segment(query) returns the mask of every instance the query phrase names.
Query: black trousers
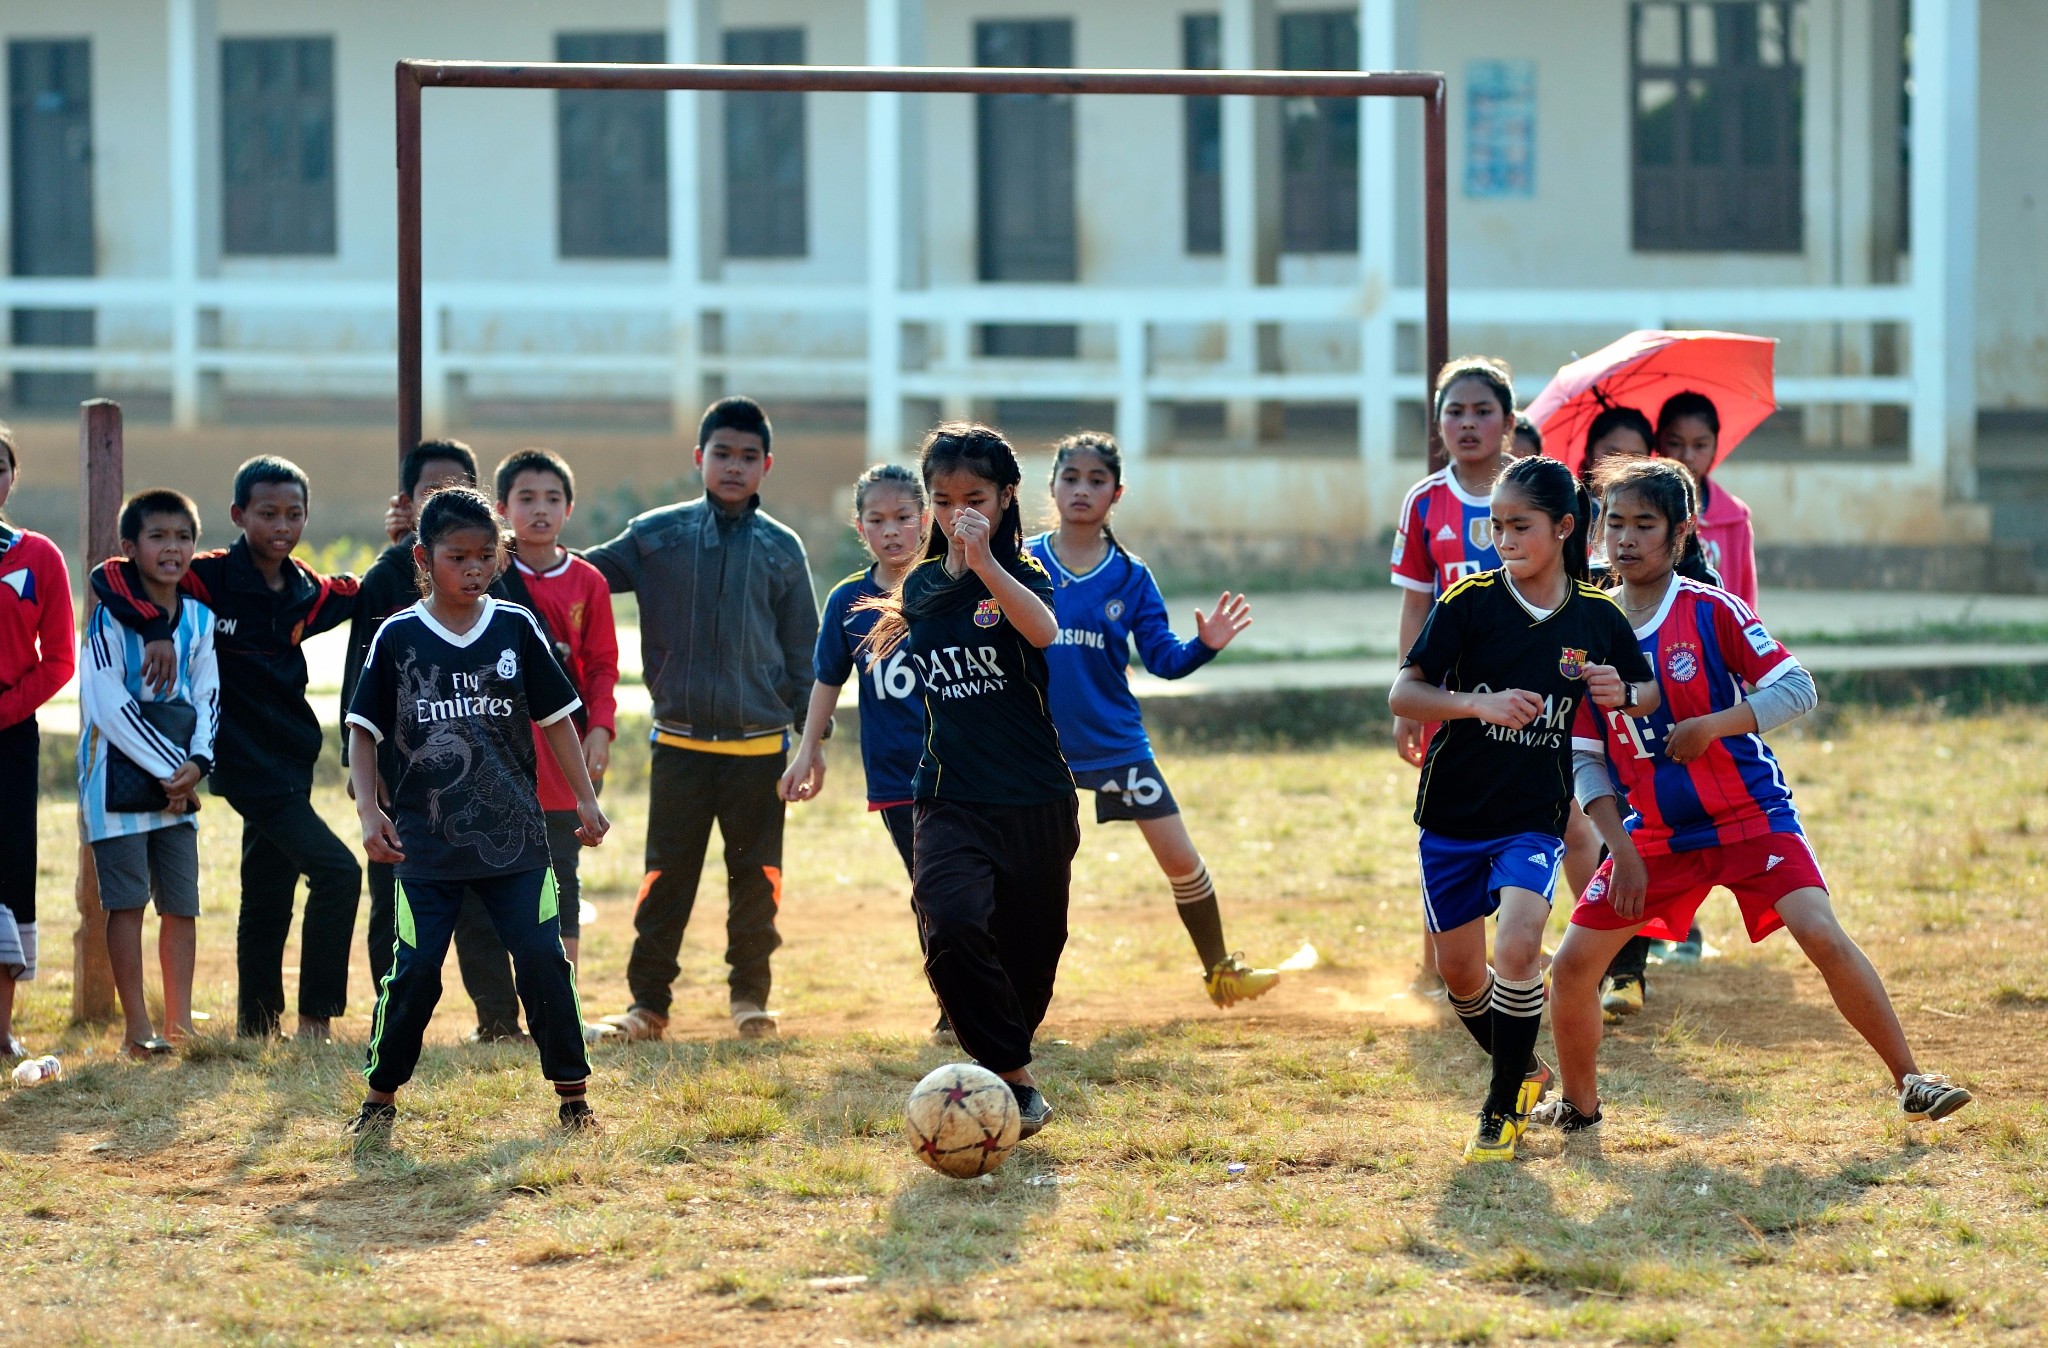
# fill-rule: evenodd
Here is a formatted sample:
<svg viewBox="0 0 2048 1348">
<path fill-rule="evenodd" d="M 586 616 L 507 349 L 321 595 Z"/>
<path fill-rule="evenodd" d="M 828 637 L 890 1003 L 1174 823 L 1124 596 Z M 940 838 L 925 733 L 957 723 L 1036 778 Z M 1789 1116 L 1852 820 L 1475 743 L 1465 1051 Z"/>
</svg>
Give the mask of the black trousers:
<svg viewBox="0 0 2048 1348">
<path fill-rule="evenodd" d="M 19 926 L 30 926 L 37 922 L 36 885 L 38 858 L 37 836 L 40 738 L 36 720 L 32 717 L 0 731 L 0 904 L 10 912 Z"/>
<path fill-rule="evenodd" d="M 244 821 L 240 908 L 237 927 L 238 1034 L 263 1036 L 277 1031 L 286 1004 L 282 976 L 283 953 L 290 934 L 298 877 L 307 878 L 307 895 L 301 933 L 301 962 L 298 1011 L 302 1016 L 333 1017 L 345 1011 L 348 963 L 362 886 L 362 871 L 351 849 L 330 830 L 305 795 L 248 796 L 239 794 L 226 799 Z"/>
<path fill-rule="evenodd" d="M 914 804 L 899 804 L 885 807 L 879 812 L 892 841 L 902 860 L 908 875 L 914 875 L 915 868 L 914 859 L 915 810 Z"/>
<path fill-rule="evenodd" d="M 478 901 L 473 893 L 465 903 L 454 933 L 454 944 L 464 989 L 476 1006 L 480 1038 L 508 1038 L 520 1033 L 519 1006 L 504 948 L 486 917 L 479 923 L 464 923 L 461 919 Z M 390 863 L 368 862 L 369 911 L 367 925 L 367 943 L 374 984 L 381 989 L 393 966 L 396 936 L 394 867 Z M 488 965 L 493 956 L 508 971 L 495 975 Z"/>
<path fill-rule="evenodd" d="M 401 880 L 395 892 L 396 950 L 391 974 L 381 985 L 365 1067 L 367 1083 L 373 1090 L 394 1091 L 412 1078 L 424 1035 L 442 990 L 441 971 L 466 892 L 480 898 L 502 943 L 511 953 L 519 999 L 524 1005 L 545 1076 L 553 1082 L 579 1082 L 589 1077 L 573 971 L 560 944 L 556 897 L 551 872 L 545 867 L 511 874 L 457 881 Z"/>
<path fill-rule="evenodd" d="M 677 957 L 692 910 L 714 821 L 723 839 L 729 901 L 726 953 L 731 1001 L 767 1006 L 772 983 L 770 957 L 782 942 L 775 925 L 781 894 L 784 806 L 775 789 L 787 755 L 739 756 L 708 753 L 656 744 L 652 752 L 646 870 L 635 912 L 635 938 L 626 972 L 633 1006 L 666 1015 L 672 1002 L 672 986 L 680 970 Z"/>
<path fill-rule="evenodd" d="M 913 895 L 925 943 L 927 977 L 962 1046 L 983 1066 L 998 1073 L 1027 1067 L 1032 1058 L 1032 1039 L 1049 1006 L 1066 937 L 1071 863 L 1079 844 L 1078 798 L 1071 796 L 1045 805 L 997 806 L 930 800 L 917 801 Z"/>
<path fill-rule="evenodd" d="M 463 985 L 477 1007 L 480 1038 L 508 1038 L 519 1031 L 519 1007 L 512 964 L 480 896 L 473 889 L 464 897 L 454 934 L 454 945 Z M 565 941 L 579 936 L 580 881 L 577 873 L 582 842 L 575 835 L 580 820 L 574 811 L 550 811 L 545 814 L 551 862 L 558 898 L 561 935 Z"/>
</svg>

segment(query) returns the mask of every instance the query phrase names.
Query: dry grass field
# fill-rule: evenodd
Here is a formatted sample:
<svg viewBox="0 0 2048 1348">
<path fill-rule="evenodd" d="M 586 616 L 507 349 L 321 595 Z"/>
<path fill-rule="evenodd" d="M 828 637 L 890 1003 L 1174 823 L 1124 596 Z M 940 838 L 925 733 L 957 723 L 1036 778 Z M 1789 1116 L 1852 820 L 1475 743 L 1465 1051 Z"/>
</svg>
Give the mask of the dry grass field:
<svg viewBox="0 0 2048 1348">
<path fill-rule="evenodd" d="M 340 1128 L 358 1100 L 368 974 L 331 1047 L 205 1038 L 179 1062 L 146 1066 L 113 1059 L 114 1033 L 66 1029 L 71 805 L 45 804 L 45 979 L 27 989 L 26 1035 L 67 1056 L 63 1081 L 0 1094 L 0 1253 L 10 1274 L 0 1338 L 19 1343 L 1457 1344 L 2039 1343 L 2048 1337 L 2047 967 L 2039 920 L 2048 841 L 2048 715 L 2017 711 L 1977 719 L 1859 712 L 1781 746 L 1840 907 L 1887 977 L 1924 1063 L 1969 1083 L 1979 1102 L 1942 1126 L 1905 1125 L 1874 1058 L 1840 1021 L 1788 938 L 1749 948 L 1725 899 L 1704 912 L 1724 959 L 1652 976 L 1650 1009 L 1608 1042 L 1608 1123 L 1597 1146 L 1538 1135 L 1512 1167 L 1459 1165 L 1484 1069 L 1467 1038 L 1397 996 L 1416 940 L 1409 772 L 1379 747 L 1169 755 L 1166 766 L 1223 890 L 1232 943 L 1270 960 L 1313 940 L 1325 961 L 1252 1006 L 1218 1014 L 1201 996 L 1163 884 L 1132 829 L 1086 827 L 1060 995 L 1045 1029 L 1041 1071 L 1059 1117 L 986 1181 L 948 1182 L 918 1165 L 899 1136 L 901 1098 L 935 1064 L 902 875 L 842 745 L 826 799 L 791 818 L 778 1043 L 734 1042 L 722 1021 L 722 887 L 709 883 L 689 940 L 672 1041 L 597 1052 L 592 1095 L 606 1133 L 562 1138 L 529 1050 L 461 1045 L 469 1009 L 454 978 L 391 1144 L 352 1147 Z M 645 804 L 629 763 L 609 794 L 619 828 L 586 862 L 599 917 L 585 932 L 585 1006 L 618 1009 Z M 236 825 L 209 800 L 199 1005 L 230 1026 Z"/>
</svg>

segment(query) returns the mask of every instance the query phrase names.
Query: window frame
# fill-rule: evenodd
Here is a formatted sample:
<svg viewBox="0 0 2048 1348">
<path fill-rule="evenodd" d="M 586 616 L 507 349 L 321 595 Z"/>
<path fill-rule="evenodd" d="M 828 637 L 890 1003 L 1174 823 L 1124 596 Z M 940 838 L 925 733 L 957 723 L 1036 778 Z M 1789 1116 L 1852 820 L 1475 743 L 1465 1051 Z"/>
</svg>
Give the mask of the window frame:
<svg viewBox="0 0 2048 1348">
<path fill-rule="evenodd" d="M 755 260 L 790 260 L 808 257 L 808 98 L 801 92 L 737 91 L 723 94 L 724 247 L 727 258 Z M 722 40 L 724 64 L 806 65 L 807 33 L 802 25 L 751 25 L 725 30 Z M 745 158 L 736 142 L 747 134 L 793 137 L 788 143 L 770 146 L 778 159 L 772 170 L 744 176 L 735 172 Z M 735 208 L 749 197 L 778 198 L 774 211 Z M 781 159 L 794 159 L 794 186 L 783 180 L 788 166 Z M 757 42 L 763 50 L 751 54 L 737 49 Z M 750 221 L 771 221 L 769 228 L 746 228 Z"/>
<path fill-rule="evenodd" d="M 333 257 L 339 254 L 338 169 L 336 158 L 336 38 L 331 34 L 246 34 L 220 37 L 220 247 L 222 258 Z M 264 48 L 271 52 L 271 63 L 288 67 L 284 87 L 263 88 Z M 247 61 L 257 67 L 255 87 L 237 87 Z M 320 77 L 308 86 L 308 71 Z M 287 53 L 280 64 L 275 53 Z"/>
<path fill-rule="evenodd" d="M 1359 240 L 1360 99 L 1289 98 L 1282 101 L 1280 161 L 1280 252 L 1298 255 L 1356 254 Z M 1357 8 L 1286 11 L 1278 15 L 1279 66 L 1284 69 L 1350 70 L 1359 68 L 1360 39 Z M 1290 31 L 1312 23 L 1323 29 L 1314 54 L 1300 55 L 1291 50 Z M 1313 142 L 1315 163 L 1299 165 L 1292 162 L 1304 142 Z M 1346 139 L 1349 143 L 1349 163 L 1343 162 Z"/>
<path fill-rule="evenodd" d="M 561 90 L 556 93 L 555 124 L 556 258 L 565 261 L 667 261 L 671 248 L 668 189 L 666 95 L 659 90 Z M 660 30 L 559 30 L 555 35 L 556 60 L 659 63 L 665 59 L 666 33 Z M 590 168 L 595 156 L 588 148 L 606 144 L 640 161 L 639 170 L 611 172 Z M 573 138 L 591 136 L 588 146 L 570 144 Z M 573 162 L 580 172 L 568 172 Z"/>
</svg>

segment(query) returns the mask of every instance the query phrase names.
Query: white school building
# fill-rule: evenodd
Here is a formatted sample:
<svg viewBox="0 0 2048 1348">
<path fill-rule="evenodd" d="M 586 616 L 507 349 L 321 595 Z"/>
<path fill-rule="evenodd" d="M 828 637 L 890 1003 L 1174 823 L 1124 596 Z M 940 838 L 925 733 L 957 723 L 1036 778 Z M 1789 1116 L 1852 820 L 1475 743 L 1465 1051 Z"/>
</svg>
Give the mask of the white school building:
<svg viewBox="0 0 2048 1348">
<path fill-rule="evenodd" d="M 393 62 L 402 57 L 871 64 L 1429 69 L 1448 73 L 1451 347 L 1508 356 L 1527 400 L 1556 365 L 1638 327 L 1718 327 L 1778 336 L 1781 413 L 1724 471 L 1768 543 L 1978 544 L 2040 512 L 2004 510 L 2048 463 L 2048 13 L 2040 0 L 1005 0 L 349 0 L 0 0 L 9 105 L 0 353 L 11 415 L 32 416 L 98 390 L 183 431 L 339 407 L 388 425 L 396 382 Z M 654 408 L 680 431 L 718 391 L 839 409 L 877 457 L 901 457 L 938 415 L 981 415 L 1038 438 L 1083 422 L 1114 428 L 1144 485 L 1118 519 L 1141 539 L 1348 540 L 1375 549 L 1422 463 L 1419 117 L 1389 101 L 427 91 L 424 101 L 427 429 L 461 434 L 476 410 Z"/>
</svg>

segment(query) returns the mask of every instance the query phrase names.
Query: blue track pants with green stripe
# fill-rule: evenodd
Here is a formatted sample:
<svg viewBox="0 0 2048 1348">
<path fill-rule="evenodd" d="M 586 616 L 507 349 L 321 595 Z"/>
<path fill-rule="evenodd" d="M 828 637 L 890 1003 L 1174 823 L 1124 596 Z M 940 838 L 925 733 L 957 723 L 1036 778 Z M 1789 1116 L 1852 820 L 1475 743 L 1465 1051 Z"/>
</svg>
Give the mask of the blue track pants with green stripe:
<svg viewBox="0 0 2048 1348">
<path fill-rule="evenodd" d="M 515 986 L 547 1080 L 565 1083 L 580 1082 L 589 1076 L 573 969 L 561 947 L 557 893 L 552 870 L 542 867 L 512 874 L 447 881 L 399 878 L 395 897 L 396 957 L 380 989 L 364 1073 L 371 1090 L 395 1091 L 412 1077 L 426 1030 L 442 991 L 441 972 L 466 890 L 478 895 L 513 962 Z"/>
</svg>

